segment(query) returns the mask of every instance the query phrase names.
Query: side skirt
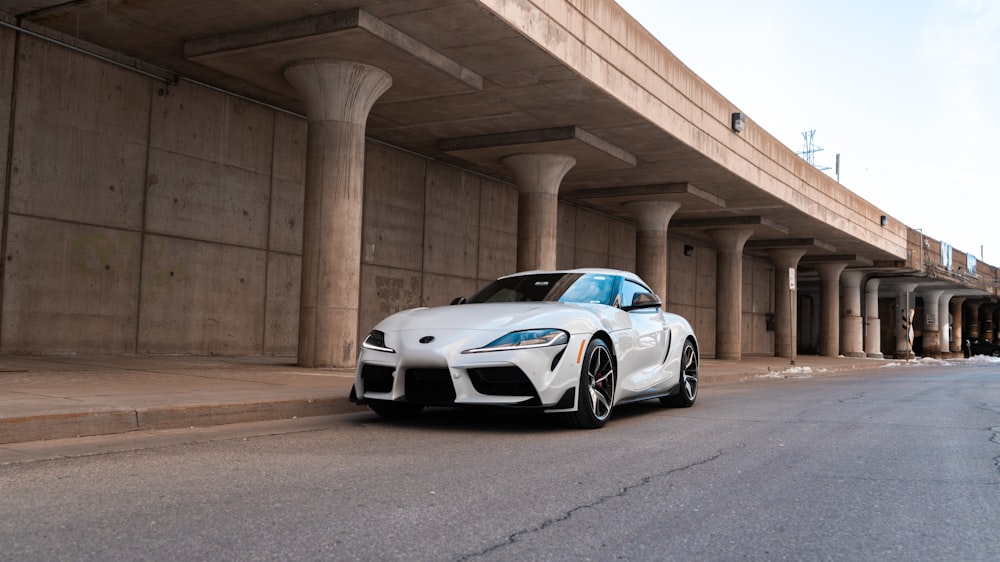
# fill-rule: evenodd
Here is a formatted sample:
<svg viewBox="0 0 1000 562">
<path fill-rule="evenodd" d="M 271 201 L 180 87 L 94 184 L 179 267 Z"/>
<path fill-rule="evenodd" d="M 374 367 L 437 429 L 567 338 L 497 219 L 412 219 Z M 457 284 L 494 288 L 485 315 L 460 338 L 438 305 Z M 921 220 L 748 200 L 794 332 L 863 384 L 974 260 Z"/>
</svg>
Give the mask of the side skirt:
<svg viewBox="0 0 1000 562">
<path fill-rule="evenodd" d="M 680 383 L 677 383 L 665 392 L 653 392 L 646 394 L 642 394 L 626 399 L 621 400 L 615 404 L 616 406 L 626 404 L 676 395 L 680 392 Z"/>
</svg>

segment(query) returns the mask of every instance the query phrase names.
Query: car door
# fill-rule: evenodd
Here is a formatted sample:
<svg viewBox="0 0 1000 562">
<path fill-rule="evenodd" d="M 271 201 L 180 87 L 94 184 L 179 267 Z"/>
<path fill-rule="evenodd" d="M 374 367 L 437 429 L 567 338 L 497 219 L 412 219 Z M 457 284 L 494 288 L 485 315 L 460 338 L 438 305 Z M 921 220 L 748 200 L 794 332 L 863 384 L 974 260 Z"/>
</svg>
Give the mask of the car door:
<svg viewBox="0 0 1000 562">
<path fill-rule="evenodd" d="M 624 365 L 619 362 L 619 385 L 624 394 L 635 395 L 647 390 L 661 382 L 664 376 L 663 366 L 669 344 L 669 333 L 661 308 L 641 308 L 628 312 L 630 320 L 634 344 Z M 648 288 L 626 279 L 623 281 L 621 302 L 624 307 L 630 304 L 635 294 L 649 292 Z"/>
</svg>

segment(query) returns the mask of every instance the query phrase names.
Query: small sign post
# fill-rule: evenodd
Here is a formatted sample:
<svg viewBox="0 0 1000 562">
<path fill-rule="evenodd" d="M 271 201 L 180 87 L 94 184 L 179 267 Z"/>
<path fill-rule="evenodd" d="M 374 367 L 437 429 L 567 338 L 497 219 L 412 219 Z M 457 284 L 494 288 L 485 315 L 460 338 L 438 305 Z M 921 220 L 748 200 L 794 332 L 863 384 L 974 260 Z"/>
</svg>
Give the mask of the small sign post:
<svg viewBox="0 0 1000 562">
<path fill-rule="evenodd" d="M 789 326 L 790 354 L 790 364 L 795 366 L 795 323 L 794 319 L 795 311 L 795 298 L 794 300 L 796 285 L 796 270 L 794 267 L 788 269 L 789 275 L 789 291 L 790 295 L 789 302 L 789 318 L 790 322 Z"/>
</svg>

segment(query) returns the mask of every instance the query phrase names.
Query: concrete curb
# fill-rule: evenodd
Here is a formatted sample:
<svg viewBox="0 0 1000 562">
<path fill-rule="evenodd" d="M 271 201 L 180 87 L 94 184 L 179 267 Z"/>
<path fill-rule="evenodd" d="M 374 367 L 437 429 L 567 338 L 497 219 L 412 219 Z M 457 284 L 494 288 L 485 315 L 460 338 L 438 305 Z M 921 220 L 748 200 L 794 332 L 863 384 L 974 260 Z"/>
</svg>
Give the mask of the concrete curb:
<svg viewBox="0 0 1000 562">
<path fill-rule="evenodd" d="M 335 415 L 362 411 L 360 407 L 339 396 L 294 399 L 262 400 L 216 403 L 152 406 L 134 409 L 113 407 L 104 409 L 92 409 L 76 412 L 58 412 L 11 418 L 0 418 L 0 444 L 125 433 L 144 430 L 167 429 L 289 419 L 304 417 Z"/>
</svg>

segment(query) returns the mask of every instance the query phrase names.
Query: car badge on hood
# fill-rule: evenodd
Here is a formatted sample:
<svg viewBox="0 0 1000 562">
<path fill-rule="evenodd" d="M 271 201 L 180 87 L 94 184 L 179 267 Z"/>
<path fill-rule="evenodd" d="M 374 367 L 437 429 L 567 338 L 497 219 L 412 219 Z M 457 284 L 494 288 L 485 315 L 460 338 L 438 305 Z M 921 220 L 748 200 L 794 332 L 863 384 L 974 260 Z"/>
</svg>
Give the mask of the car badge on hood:
<svg viewBox="0 0 1000 562">
<path fill-rule="evenodd" d="M 427 344 L 432 342 L 436 340 L 434 336 L 425 336 L 421 338 L 420 338 L 419 342 L 422 344 Z"/>
</svg>

